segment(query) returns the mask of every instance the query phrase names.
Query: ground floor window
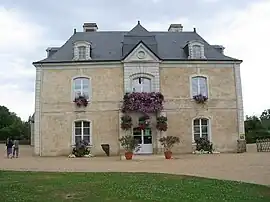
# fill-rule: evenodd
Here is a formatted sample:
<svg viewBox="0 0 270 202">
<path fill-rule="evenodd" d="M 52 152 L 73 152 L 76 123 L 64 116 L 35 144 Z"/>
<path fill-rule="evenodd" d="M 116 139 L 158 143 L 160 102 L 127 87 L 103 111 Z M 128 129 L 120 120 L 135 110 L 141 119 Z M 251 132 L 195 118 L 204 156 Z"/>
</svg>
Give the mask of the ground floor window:
<svg viewBox="0 0 270 202">
<path fill-rule="evenodd" d="M 193 140 L 195 141 L 201 139 L 199 138 L 204 138 L 209 140 L 209 120 L 205 118 L 198 118 L 193 121 Z"/>
<path fill-rule="evenodd" d="M 88 121 L 75 121 L 74 126 L 75 124 L 74 137 L 75 144 L 81 141 L 82 140 L 86 141 L 87 143 L 91 144 L 91 143 L 90 139 L 91 141 L 90 135 L 91 137 L 90 130 L 90 122 Z"/>
</svg>

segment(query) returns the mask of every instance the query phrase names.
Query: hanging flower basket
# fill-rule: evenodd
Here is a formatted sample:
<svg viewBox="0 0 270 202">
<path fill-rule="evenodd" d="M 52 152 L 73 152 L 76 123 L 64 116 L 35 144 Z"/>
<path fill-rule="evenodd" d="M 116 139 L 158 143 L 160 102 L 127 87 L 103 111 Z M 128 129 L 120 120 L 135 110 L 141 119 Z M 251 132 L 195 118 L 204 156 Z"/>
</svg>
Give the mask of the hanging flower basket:
<svg viewBox="0 0 270 202">
<path fill-rule="evenodd" d="M 142 130 L 143 130 L 149 127 L 150 123 L 150 117 L 147 115 L 145 115 L 139 118 L 139 126 L 138 127 Z"/>
<path fill-rule="evenodd" d="M 156 118 L 158 119 L 155 121 L 157 121 L 157 125 L 156 126 L 157 130 L 162 131 L 167 131 L 168 126 L 167 125 L 167 117 L 161 116 Z"/>
<path fill-rule="evenodd" d="M 84 106 L 85 108 L 88 104 L 88 101 L 86 97 L 82 95 L 81 95 L 77 97 L 76 97 L 74 101 L 75 104 L 79 107 Z"/>
<path fill-rule="evenodd" d="M 132 125 L 132 120 L 131 116 L 127 115 L 123 115 L 121 118 L 121 127 L 123 130 L 127 130 L 131 129 Z"/>
<path fill-rule="evenodd" d="M 163 109 L 163 105 L 164 97 L 160 92 L 153 92 L 149 93 L 145 92 L 134 92 L 132 93 L 127 93 L 124 97 L 123 99 L 122 112 L 135 112 L 152 113 L 161 111 Z"/>
<path fill-rule="evenodd" d="M 193 95 L 193 99 L 199 104 L 202 104 L 206 102 L 208 99 L 208 97 L 201 94 L 199 94 L 194 96 Z"/>
</svg>

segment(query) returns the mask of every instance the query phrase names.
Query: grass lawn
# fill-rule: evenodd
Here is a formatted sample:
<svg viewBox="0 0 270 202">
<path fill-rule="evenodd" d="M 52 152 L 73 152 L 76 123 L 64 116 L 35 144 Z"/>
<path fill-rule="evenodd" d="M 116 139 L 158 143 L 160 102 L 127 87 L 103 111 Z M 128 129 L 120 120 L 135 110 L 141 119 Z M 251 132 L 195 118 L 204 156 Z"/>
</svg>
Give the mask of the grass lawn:
<svg viewBox="0 0 270 202">
<path fill-rule="evenodd" d="M 135 173 L 59 173 L 37 172 L 22 172 L 0 171 L 0 202 L 58 202 L 69 201 L 102 202 L 181 202 L 219 202 L 223 201 L 234 202 L 270 202 L 270 187 L 256 185 L 229 181 L 214 180 L 201 178 L 163 174 Z"/>
</svg>

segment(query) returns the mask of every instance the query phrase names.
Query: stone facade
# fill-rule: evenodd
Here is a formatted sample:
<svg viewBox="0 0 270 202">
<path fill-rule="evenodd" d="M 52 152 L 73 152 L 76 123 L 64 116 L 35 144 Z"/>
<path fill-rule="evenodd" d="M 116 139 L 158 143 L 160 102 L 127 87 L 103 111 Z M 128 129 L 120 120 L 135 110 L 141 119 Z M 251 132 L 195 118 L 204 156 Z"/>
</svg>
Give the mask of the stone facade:
<svg viewBox="0 0 270 202">
<path fill-rule="evenodd" d="M 155 130 L 155 115 L 152 116 L 153 153 L 162 151 L 157 139 L 164 135 L 171 135 L 180 137 L 181 143 L 174 148 L 173 153 L 188 153 L 192 152 L 193 135 L 193 119 L 200 117 L 209 118 L 209 137 L 218 151 L 225 152 L 236 152 L 238 139 L 242 129 L 242 98 L 241 89 L 239 65 L 231 62 L 222 63 L 206 62 L 161 62 L 152 57 L 146 61 L 133 61 L 132 57 L 124 63 L 116 62 L 80 64 L 68 65 L 51 65 L 37 66 L 35 123 L 34 132 L 34 154 L 42 156 L 51 156 L 68 155 L 71 151 L 72 139 L 74 131 L 74 120 L 87 120 L 91 122 L 92 154 L 97 155 L 105 155 L 101 148 L 101 144 L 110 144 L 111 154 L 118 155 L 121 150 L 118 140 L 120 136 L 125 134 L 120 127 L 120 119 L 121 115 L 120 108 L 124 93 L 130 90 L 129 78 L 136 74 L 146 74 L 154 79 L 153 87 L 154 91 L 160 91 L 165 97 L 164 109 L 161 113 L 168 117 L 168 131 L 161 133 Z M 76 77 L 89 77 L 91 81 L 91 100 L 88 106 L 83 110 L 78 110 L 73 102 L 72 81 Z M 202 75 L 208 78 L 209 99 L 205 105 L 199 105 L 194 102 L 191 95 L 191 76 Z M 132 114 L 135 126 L 138 114 Z"/>
</svg>

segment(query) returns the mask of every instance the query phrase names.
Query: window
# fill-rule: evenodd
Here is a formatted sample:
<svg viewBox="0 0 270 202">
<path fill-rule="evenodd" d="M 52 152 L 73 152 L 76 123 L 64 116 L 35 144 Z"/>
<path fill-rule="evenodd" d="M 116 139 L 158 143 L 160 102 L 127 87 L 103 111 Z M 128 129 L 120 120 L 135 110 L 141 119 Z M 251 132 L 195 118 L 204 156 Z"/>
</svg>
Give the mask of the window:
<svg viewBox="0 0 270 202">
<path fill-rule="evenodd" d="M 88 100 L 90 97 L 90 80 L 87 78 L 77 78 L 73 80 L 73 86 L 74 98 L 80 96 L 85 96 Z"/>
<path fill-rule="evenodd" d="M 201 57 L 202 55 L 201 50 L 201 46 L 197 45 L 194 45 L 192 46 L 193 50 L 193 58 L 195 59 L 199 59 L 203 57 Z"/>
<path fill-rule="evenodd" d="M 84 46 L 79 46 L 78 48 L 79 56 L 79 60 L 83 60 L 86 59 L 86 47 Z"/>
<path fill-rule="evenodd" d="M 151 92 L 151 79 L 143 77 L 140 77 L 133 79 L 132 84 L 132 91 L 135 92 Z"/>
<path fill-rule="evenodd" d="M 90 135 L 90 122 L 88 121 L 75 121 L 74 126 L 75 126 L 74 129 L 74 136 L 75 144 L 81 141 L 82 140 L 83 140 L 90 144 L 91 143 L 90 140 L 91 140 L 90 137 L 91 133 Z"/>
<path fill-rule="evenodd" d="M 201 118 L 199 119 L 195 119 L 193 122 L 193 140 L 195 141 L 200 139 L 201 138 L 205 138 L 209 140 L 209 120 L 205 118 Z"/>
<path fill-rule="evenodd" d="M 207 83 L 207 79 L 206 77 L 198 76 L 196 77 L 192 77 L 192 96 L 198 95 L 201 94 L 204 96 L 208 97 L 208 90 Z"/>
</svg>

